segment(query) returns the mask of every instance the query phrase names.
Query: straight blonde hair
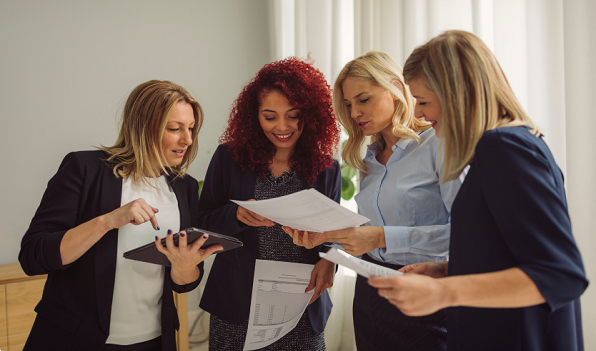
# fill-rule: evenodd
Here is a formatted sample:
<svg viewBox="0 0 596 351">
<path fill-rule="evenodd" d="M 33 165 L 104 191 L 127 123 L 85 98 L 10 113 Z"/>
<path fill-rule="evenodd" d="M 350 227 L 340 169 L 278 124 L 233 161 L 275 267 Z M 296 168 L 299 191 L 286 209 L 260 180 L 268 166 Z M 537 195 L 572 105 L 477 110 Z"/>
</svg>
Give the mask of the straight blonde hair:
<svg viewBox="0 0 596 351">
<path fill-rule="evenodd" d="M 443 171 L 441 175 L 442 183 L 458 178 L 466 166 L 472 162 L 477 144 L 486 131 L 501 127 L 527 125 L 534 135 L 540 135 L 537 127 L 524 111 L 516 97 L 494 55 L 481 39 L 469 32 L 455 30 L 447 31 L 414 50 L 407 60 L 404 67 L 404 75 L 406 82 L 418 79 L 422 80 L 429 89 L 436 93 L 440 101 L 442 110 L 442 143 L 444 151 Z"/>
<path fill-rule="evenodd" d="M 416 132 L 430 128 L 428 124 L 414 117 L 414 99 L 403 79 L 401 67 L 387 54 L 379 51 L 372 51 L 347 63 L 339 74 L 335 82 L 333 92 L 333 104 L 336 115 L 350 137 L 342 149 L 342 157 L 349 166 L 362 172 L 364 177 L 368 172 L 362 159 L 361 150 L 366 137 L 355 121 L 351 116 L 350 108 L 345 104 L 342 86 L 345 80 L 349 77 L 368 80 L 372 84 L 388 91 L 397 98 L 392 119 L 392 133 L 399 138 L 416 140 L 419 145 L 421 140 Z M 391 146 L 385 145 L 381 132 L 371 136 L 371 142 L 379 144 L 382 148 Z"/>
<path fill-rule="evenodd" d="M 203 122 L 203 111 L 198 102 L 182 87 L 168 81 L 152 80 L 141 84 L 132 91 L 126 102 L 122 116 L 122 123 L 117 141 L 113 146 L 99 148 L 109 154 L 108 161 L 114 164 L 113 171 L 116 177 L 131 178 L 136 185 L 146 184 L 146 177 L 157 178 L 163 174 L 176 177 L 183 177 L 196 156 L 198 149 L 198 134 Z M 162 148 L 162 137 L 172 109 L 177 102 L 189 103 L 193 110 L 195 124 L 192 134 L 192 142 L 184 156 L 181 164 L 173 167 L 168 165 Z"/>
</svg>

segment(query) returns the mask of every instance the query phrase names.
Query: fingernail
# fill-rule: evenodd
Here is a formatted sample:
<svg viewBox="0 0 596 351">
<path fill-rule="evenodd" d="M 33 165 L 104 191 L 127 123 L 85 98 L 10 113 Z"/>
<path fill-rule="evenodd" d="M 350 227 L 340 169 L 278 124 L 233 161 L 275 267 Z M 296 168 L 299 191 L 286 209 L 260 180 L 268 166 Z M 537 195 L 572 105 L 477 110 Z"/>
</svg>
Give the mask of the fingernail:
<svg viewBox="0 0 596 351">
<path fill-rule="evenodd" d="M 160 230 L 160 228 L 161 227 L 157 226 L 157 230 Z"/>
<path fill-rule="evenodd" d="M 170 229 L 168 229 L 167 233 L 168 235 L 172 234 L 172 230 Z"/>
<path fill-rule="evenodd" d="M 158 236 L 155 236 L 155 237 L 156 242 L 159 238 Z"/>
<path fill-rule="evenodd" d="M 203 235 L 203 239 L 207 239 L 209 237 L 207 235 Z"/>
<path fill-rule="evenodd" d="M 156 208 L 156 213 L 160 212 L 158 211 L 160 210 Z"/>
<path fill-rule="evenodd" d="M 185 235 L 184 231 L 183 233 L 182 231 L 180 234 L 181 237 L 184 237 Z"/>
</svg>

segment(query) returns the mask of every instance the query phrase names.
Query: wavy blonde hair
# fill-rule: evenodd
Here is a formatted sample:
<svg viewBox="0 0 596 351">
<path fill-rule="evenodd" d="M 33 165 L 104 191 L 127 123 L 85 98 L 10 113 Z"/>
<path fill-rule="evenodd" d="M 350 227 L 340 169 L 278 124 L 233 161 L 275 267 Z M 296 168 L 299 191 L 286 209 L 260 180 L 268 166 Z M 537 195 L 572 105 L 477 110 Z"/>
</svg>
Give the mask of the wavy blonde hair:
<svg viewBox="0 0 596 351">
<path fill-rule="evenodd" d="M 117 141 L 113 146 L 99 148 L 109 154 L 108 161 L 114 164 L 113 171 L 116 176 L 125 178 L 132 177 L 133 182 L 138 185 L 146 182 L 146 177 L 158 177 L 163 174 L 181 177 L 185 175 L 189 166 L 196 156 L 198 149 L 198 134 L 203 122 L 203 112 L 201 106 L 183 87 L 168 81 L 152 80 L 141 84 L 132 91 L 127 100 L 122 115 L 122 123 Z M 172 108 L 178 102 L 189 103 L 193 110 L 195 124 L 192 134 L 192 142 L 184 156 L 181 164 L 173 167 L 168 165 L 162 148 L 162 138 Z"/>
<path fill-rule="evenodd" d="M 345 103 L 342 85 L 348 77 L 367 80 L 372 84 L 388 91 L 397 98 L 392 119 L 393 126 L 392 131 L 395 136 L 405 139 L 415 139 L 419 144 L 421 140 L 417 132 L 429 128 L 428 124 L 414 117 L 414 99 L 403 79 L 401 67 L 387 54 L 379 51 L 372 51 L 347 63 L 339 74 L 335 82 L 333 92 L 333 104 L 336 115 L 348 134 L 349 138 L 342 150 L 342 157 L 348 165 L 362 172 L 364 177 L 368 173 L 360 151 L 366 138 L 364 132 L 358 128 L 357 124 L 351 116 L 350 109 Z M 371 143 L 379 143 L 380 147 L 385 147 L 381 132 L 371 136 Z"/>
<path fill-rule="evenodd" d="M 455 30 L 447 31 L 414 50 L 405 63 L 404 72 L 406 82 L 420 78 L 429 89 L 436 93 L 440 101 L 442 110 L 442 129 L 444 156 L 443 171 L 441 175 L 441 183 L 458 178 L 465 167 L 472 162 L 477 144 L 486 131 L 501 127 L 527 125 L 534 135 L 540 135 L 538 128 L 525 112 L 513 92 L 501 68 L 494 55 L 481 39 L 469 32 Z"/>
</svg>

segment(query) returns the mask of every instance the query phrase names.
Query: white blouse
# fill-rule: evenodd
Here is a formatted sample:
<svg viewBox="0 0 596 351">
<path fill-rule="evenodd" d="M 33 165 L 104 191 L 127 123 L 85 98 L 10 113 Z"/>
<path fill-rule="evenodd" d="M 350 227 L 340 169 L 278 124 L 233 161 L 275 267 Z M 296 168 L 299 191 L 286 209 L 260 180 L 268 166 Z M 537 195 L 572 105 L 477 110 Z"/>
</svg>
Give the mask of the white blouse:
<svg viewBox="0 0 596 351">
<path fill-rule="evenodd" d="M 137 187 L 130 178 L 123 179 L 121 207 L 137 199 L 142 198 L 150 205 L 160 210 L 156 215 L 160 231 L 154 230 L 150 222 L 146 222 L 140 225 L 127 224 L 118 229 L 118 245 L 115 281 L 111 314 L 110 333 L 106 343 L 122 345 L 128 345 L 153 339 L 161 335 L 161 308 L 165 270 L 163 266 L 131 260 L 123 258 L 123 253 L 156 240 L 154 236 L 165 237 L 169 228 L 175 233 L 180 230 L 180 218 L 177 199 L 164 175 L 156 179 L 148 178 L 149 182 L 154 188 L 146 184 Z"/>
</svg>

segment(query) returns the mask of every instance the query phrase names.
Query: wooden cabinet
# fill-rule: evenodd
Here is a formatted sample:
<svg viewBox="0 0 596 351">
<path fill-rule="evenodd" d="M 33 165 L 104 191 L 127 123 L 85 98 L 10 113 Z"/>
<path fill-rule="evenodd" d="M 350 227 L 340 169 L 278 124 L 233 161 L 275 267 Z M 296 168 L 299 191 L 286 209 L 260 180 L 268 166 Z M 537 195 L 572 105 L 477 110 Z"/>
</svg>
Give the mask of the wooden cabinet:
<svg viewBox="0 0 596 351">
<path fill-rule="evenodd" d="M 19 263 L 0 265 L 0 350 L 21 351 L 23 348 L 36 316 L 34 309 L 41 298 L 46 276 L 27 276 L 22 270 Z M 187 300 L 186 294 L 174 294 L 174 299 L 179 311 L 180 325 L 180 330 L 176 337 L 179 351 L 189 351 L 188 334 L 188 323 Z"/>
<path fill-rule="evenodd" d="M 38 276 L 30 277 L 25 274 L 18 263 L 0 265 L 0 301 L 2 301 L 2 308 L 0 308 L 0 329 L 2 329 L 2 334 L 0 337 L 0 350 L 17 351 L 22 351 L 36 315 L 34 308 L 41 298 L 46 276 Z"/>
</svg>

